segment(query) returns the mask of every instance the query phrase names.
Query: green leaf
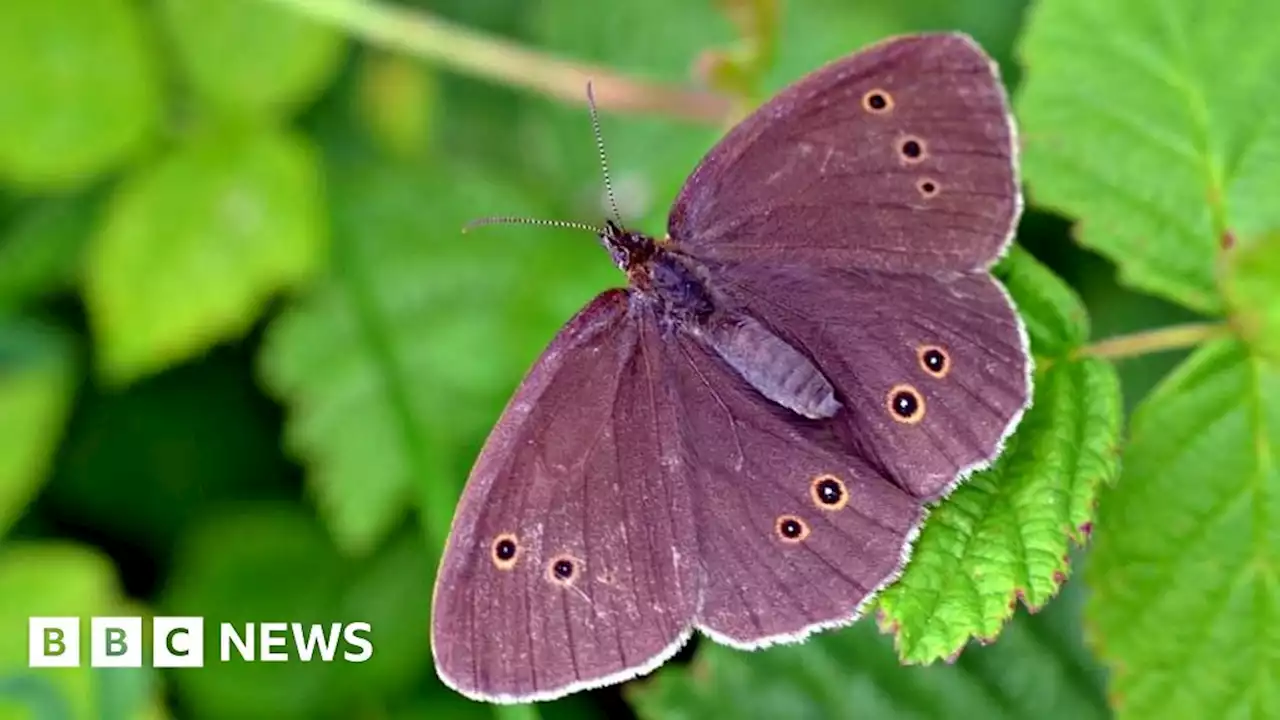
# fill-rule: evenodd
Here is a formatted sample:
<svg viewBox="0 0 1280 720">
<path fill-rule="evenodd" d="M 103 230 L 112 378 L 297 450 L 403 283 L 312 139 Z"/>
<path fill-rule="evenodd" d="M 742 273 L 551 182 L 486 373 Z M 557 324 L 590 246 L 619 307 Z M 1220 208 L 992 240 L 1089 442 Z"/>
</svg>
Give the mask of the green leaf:
<svg viewBox="0 0 1280 720">
<path fill-rule="evenodd" d="M 341 34 L 288 8 L 261 0 L 163 0 L 160 7 L 181 67 L 197 94 L 220 109 L 234 113 L 284 114 L 314 99 L 331 80 L 343 57 L 345 45 Z"/>
<path fill-rule="evenodd" d="M 1271 29 L 1280 23 L 1280 4 L 1264 0 L 1113 2 L 1109 0 L 1040 0 L 1031 14 L 1021 47 L 1027 74 L 1017 105 L 1025 140 L 1024 175 L 1036 203 L 1079 219 L 1078 240 L 1117 262 L 1122 282 L 1202 312 L 1216 313 L 1224 309 L 1214 275 L 1216 254 L 1229 233 L 1246 238 L 1280 226 L 1280 125 L 1280 113 L 1273 98 L 1280 96 L 1280 48 Z"/>
<path fill-rule="evenodd" d="M 1088 341 L 1090 334 L 1090 323 L 1086 307 L 1073 289 L 1021 247 L 1015 244 L 994 269 L 994 274 L 1001 279 L 1014 298 L 1035 353 L 1048 358 L 1064 357 Z"/>
<path fill-rule="evenodd" d="M 175 575 L 164 594 L 162 608 L 173 615 L 205 615 L 206 666 L 198 673 L 180 673 L 175 683 L 183 699 L 210 717 L 274 718 L 351 717 L 356 707 L 376 707 L 409 690 L 420 691 L 431 669 L 428 636 L 432 567 L 422 561 L 428 553 L 418 532 L 407 529 L 360 563 L 348 563 L 341 557 L 321 526 L 293 506 L 256 504 L 201 522 L 180 546 Z M 229 662 L 215 661 L 219 638 L 217 623 L 265 622 L 368 623 L 373 655 L 363 662 L 345 661 L 341 655 L 350 648 L 340 643 L 334 661 L 299 662 L 291 644 L 285 648 L 293 660 L 285 663 L 243 662 L 237 655 Z M 449 692 L 437 683 L 428 683 L 437 695 Z"/>
<path fill-rule="evenodd" d="M 280 420 L 275 405 L 253 384 L 251 347 L 227 348 L 122 389 L 88 383 L 77 400 L 75 418 L 59 449 L 55 473 L 44 492 L 42 506 L 128 548 L 151 549 L 164 558 L 185 531 L 215 508 L 248 500 L 297 498 L 298 473 L 279 450 Z"/>
<path fill-rule="evenodd" d="M 61 720 L 98 720 L 105 717 L 120 720 L 158 720 L 163 717 L 158 689 L 160 679 L 151 667 L 104 670 L 88 667 L 90 616 L 136 616 L 142 613 L 125 602 L 110 560 L 85 547 L 67 542 L 11 542 L 0 549 L 0 650 L 0 718 L 57 718 Z M 80 618 L 80 668 L 28 668 L 28 617 L 73 616 Z"/>
<path fill-rule="evenodd" d="M 1280 473 L 1275 462 L 1280 445 L 1280 367 L 1250 353 L 1237 341 L 1220 341 L 1199 349 L 1159 386 L 1133 414 L 1121 482 L 1105 496 L 1100 506 L 1095 544 L 1087 574 L 1092 591 L 1088 612 L 1094 644 L 1112 670 L 1111 700 L 1122 718 L 1272 717 L 1280 715 L 1276 678 L 1280 676 L 1280 586 L 1277 582 L 1280 540 L 1275 512 L 1280 500 Z"/>
<path fill-rule="evenodd" d="M 341 601 L 341 617 L 361 620 L 371 625 L 370 639 L 375 649 L 373 658 L 344 670 L 342 681 L 351 696 L 370 704 L 383 702 L 401 690 L 420 687 L 424 676 L 433 674 L 429 639 L 426 635 L 430 620 L 434 567 L 423 560 L 432 554 L 415 526 L 399 533 L 374 556 L 360 565 L 354 572 Z M 440 685 L 440 693 L 449 692 Z"/>
<path fill-rule="evenodd" d="M 69 340 L 49 328 L 10 320 L 0 322 L 0 538 L 4 535 L 43 483 L 49 471 L 54 451 L 62 434 L 76 387 L 76 368 Z"/>
<path fill-rule="evenodd" d="M 1039 609 L 1053 597 L 1069 572 L 1068 553 L 1072 539 L 1083 543 L 1101 484 L 1112 481 L 1117 471 L 1117 445 L 1121 416 L 1119 383 L 1112 365 L 1097 359 L 1072 360 L 1069 353 L 1089 336 L 1084 309 L 1069 288 L 1023 251 L 1016 250 L 997 268 L 1026 318 L 1034 353 L 1040 358 L 1033 403 L 993 468 L 975 474 L 931 513 L 903 576 L 879 596 L 880 624 L 896 632 L 899 652 L 904 661 L 925 663 L 958 654 L 970 639 L 994 640 L 1020 600 L 1030 609 Z"/>
<path fill-rule="evenodd" d="M 72 288 L 77 284 L 82 254 L 92 230 L 96 203 L 88 197 L 77 196 L 42 201 L 23 211 L 7 234 L 0 239 L 0 313 L 16 310 L 36 299 Z"/>
<path fill-rule="evenodd" d="M 649 720 L 692 720 L 705 717 L 822 719 L 827 718 L 1025 718 L 1079 720 L 1107 718 L 1101 680 L 1080 643 L 1077 607 L 1078 583 L 1069 583 L 1057 603 L 1037 616 L 1021 613 L 1002 635 L 1000 643 L 968 651 L 954 664 L 925 668 L 900 665 L 889 640 L 877 634 L 873 622 L 863 621 L 841 631 L 818 634 L 801 645 L 778 646 L 750 654 L 702 640 L 691 667 L 667 666 L 652 679 L 628 686 L 628 696 L 640 717 Z"/>
<path fill-rule="evenodd" d="M 201 709 L 204 716 L 235 718 L 317 718 L 338 699 L 344 674 L 352 668 L 345 662 L 300 662 L 288 645 L 293 662 L 246 662 L 233 652 L 229 661 L 219 661 L 220 623 L 233 623 L 241 633 L 249 622 L 347 623 L 359 620 L 342 612 L 339 600 L 346 584 L 346 570 L 321 528 L 297 510 L 288 506 L 240 505 L 233 514 L 222 515 L 196 526 L 175 552 L 174 571 L 159 603 L 164 615 L 206 617 L 204 643 L 206 662 L 199 671 L 172 673 L 174 688 L 185 703 Z"/>
<path fill-rule="evenodd" d="M 335 259 L 330 273 L 311 293 L 270 327 L 261 361 L 265 383 L 290 406 L 286 443 L 308 466 L 308 478 L 323 517 L 342 549 L 359 554 L 375 544 L 415 500 L 421 500 L 429 537 L 436 548 L 443 546 L 456 498 L 479 445 L 520 378 L 559 327 L 596 292 L 620 280 L 591 237 L 539 228 L 488 228 L 462 236 L 463 223 L 494 212 L 539 217 L 547 214 L 498 174 L 487 175 L 462 167 L 344 169 L 334 193 Z"/>
<path fill-rule="evenodd" d="M 151 49 L 144 34 L 136 3 L 125 0 L 6 0 L 0 4 L 0 134 L 0 179 L 35 190 L 61 189 L 82 184 L 125 160 L 148 140 L 156 128 L 159 111 L 159 92 Z"/>
<path fill-rule="evenodd" d="M 320 262 L 326 237 L 320 176 L 314 155 L 306 143 L 292 134 L 264 130 L 202 136 L 133 175 L 117 192 L 87 253 L 85 298 L 98 345 L 98 370 L 111 382 L 127 382 L 202 352 L 221 340 L 237 337 L 251 325 L 273 293 L 308 280 Z"/>
<path fill-rule="evenodd" d="M 1260 237 L 1240 240 L 1238 247 L 1234 247 L 1227 253 L 1227 269 L 1223 286 L 1235 328 L 1255 351 L 1275 361 L 1280 361 L 1280 263 L 1280 228 Z"/>
</svg>

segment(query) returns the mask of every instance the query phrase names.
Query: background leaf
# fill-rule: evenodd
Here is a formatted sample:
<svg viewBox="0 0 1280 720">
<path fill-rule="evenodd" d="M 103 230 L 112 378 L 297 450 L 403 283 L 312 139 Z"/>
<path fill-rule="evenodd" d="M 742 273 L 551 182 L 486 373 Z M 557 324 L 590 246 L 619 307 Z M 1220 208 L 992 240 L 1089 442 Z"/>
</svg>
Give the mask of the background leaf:
<svg viewBox="0 0 1280 720">
<path fill-rule="evenodd" d="M 1116 261 L 1123 281 L 1201 312 L 1214 313 L 1223 310 L 1215 279 L 1216 255 L 1227 232 L 1248 237 L 1280 226 L 1280 206 L 1272 201 L 1280 189 L 1280 111 L 1271 99 L 1280 94 L 1280 49 L 1268 29 L 1280 21 L 1280 4 L 1261 0 L 1130 2 L 1103 0 L 1039 0 L 1019 46 L 1028 71 L 1016 106 L 1025 140 L 1024 175 L 1034 202 L 1079 218 L 1077 239 Z"/>
<path fill-rule="evenodd" d="M 1276 580 L 1280 536 L 1273 512 L 1280 494 L 1280 474 L 1275 463 L 1280 442 L 1280 368 L 1249 353 L 1236 341 L 1223 341 L 1197 351 L 1134 412 L 1121 482 L 1101 502 L 1095 546 L 1087 576 L 1094 592 L 1089 607 L 1094 642 L 1115 673 L 1110 696 L 1121 717 L 1268 717 L 1280 713 L 1280 700 L 1274 679 L 1280 674 L 1275 648 L 1280 646 L 1280 590 Z"/>
<path fill-rule="evenodd" d="M 260 718 L 309 718 L 342 715 L 340 709 L 371 703 L 376 705 L 412 687 L 428 667 L 430 652 L 422 636 L 399 630 L 412 627 L 428 627 L 431 570 L 418 561 L 426 553 L 416 533 L 401 534 L 385 551 L 365 565 L 354 565 L 341 558 L 324 531 L 313 519 L 289 506 L 267 503 L 214 517 L 201 524 L 177 554 L 181 569 L 165 592 L 162 608 L 172 615 L 204 615 L 207 665 L 199 672 L 175 673 L 176 687 L 186 701 L 211 717 Z M 218 622 L 231 622 L 242 630 L 246 622 L 370 623 L 374 654 L 364 663 L 323 662 L 247 663 L 236 656 L 229 662 L 212 661 L 219 644 Z M 258 545 L 265 541 L 271 550 L 264 553 Z"/>
<path fill-rule="evenodd" d="M 219 341 L 242 334 L 256 318 L 272 293 L 307 280 L 320 263 L 327 234 L 322 212 L 319 169 L 306 141 L 288 133 L 264 130 L 226 132 L 200 136 L 135 175 L 118 190 L 88 251 L 85 294 L 97 340 L 99 370 L 108 381 L 126 382 L 199 353 Z"/>
<path fill-rule="evenodd" d="M 4 536 L 9 527 L 33 496 L 45 478 L 69 411 L 75 388 L 75 367 L 69 340 L 56 331 L 35 324 L 0 320 L 0 537 Z"/>
<path fill-rule="evenodd" d="M 0 639 L 0 718 L 57 718 L 61 720 L 159 720 L 167 716 L 159 702 L 157 674 L 149 668 L 114 668 L 108 671 L 88 667 L 88 637 L 90 616 L 139 615 L 137 608 L 126 605 L 110 560 L 97 551 L 67 542 L 8 543 L 0 548 L 0 626 L 7 630 Z M 82 667 L 28 669 L 27 624 L 30 616 L 80 617 Z"/>
<path fill-rule="evenodd" d="M 0 4 L 0 133 L 0 179 L 37 190 L 62 189 L 82 184 L 125 160 L 147 141 L 156 128 L 160 100 L 151 50 L 136 4 L 127 0 L 7 0 Z"/>
<path fill-rule="evenodd" d="M 357 112 L 373 138 L 391 155 L 407 158 L 423 155 L 428 148 L 433 134 L 433 108 L 439 91 L 437 74 L 420 62 L 404 56 L 381 52 L 368 52 L 361 55 L 359 61 L 359 90 Z"/>
<path fill-rule="evenodd" d="M 133 579 L 135 592 L 148 593 L 155 589 L 151 583 L 137 580 L 158 568 L 172 567 L 174 549 L 188 532 L 209 517 L 244 504 L 295 499 L 301 484 L 301 472 L 280 455 L 278 432 L 280 411 L 252 385 L 251 354 L 246 347 L 221 347 L 199 361 L 134 383 L 123 390 L 86 381 L 77 397 L 77 405 L 59 451 L 57 465 L 34 510 L 37 516 L 55 517 L 72 533 L 88 527 L 98 543 L 122 554 L 122 569 Z"/>
<path fill-rule="evenodd" d="M 332 663 L 247 663 L 234 656 L 230 662 L 211 661 L 219 650 L 218 623 L 233 623 L 241 630 L 247 622 L 285 622 L 322 623 L 354 621 L 339 612 L 338 603 L 347 574 L 320 527 L 296 511 L 267 505 L 243 509 L 233 517 L 213 518 L 198 527 L 177 551 L 177 571 L 165 591 L 160 604 L 164 615 L 205 617 L 206 666 L 196 672 L 173 673 L 174 687 L 182 698 L 211 717 L 268 718 L 314 718 L 341 697 L 341 674 Z M 263 543 L 270 552 L 260 552 Z"/>
<path fill-rule="evenodd" d="M 222 112 L 282 114 L 313 99 L 333 76 L 343 55 L 344 41 L 339 33 L 278 5 L 260 0 L 161 0 L 162 15 L 182 70 L 198 95 Z"/>
<path fill-rule="evenodd" d="M 535 38 L 542 47 L 586 61 L 595 61 L 651 79 L 685 82 L 692 76 L 696 60 L 703 49 L 730 41 L 732 25 L 711 3 L 659 0 L 649 3 L 616 3 L 606 15 L 593 0 L 543 0 L 533 21 Z M 604 115 L 602 130 L 623 218 L 638 229 L 660 235 L 666 226 L 666 215 L 678 189 L 703 153 L 708 151 L 720 132 L 665 119 L 640 117 L 619 121 Z M 571 204 L 571 218 L 597 223 L 608 211 L 588 115 L 584 108 L 533 101 L 519 130 L 532 157 L 532 173 L 553 179 L 564 194 L 559 201 Z M 638 41 L 619 42 L 624 36 Z"/>
<path fill-rule="evenodd" d="M 1113 367 L 1097 359 L 1072 360 L 1069 353 L 1088 337 L 1087 317 L 1076 295 L 1027 253 L 1014 250 L 998 269 L 1025 317 L 1038 363 L 1034 402 L 993 468 L 975 474 L 933 510 L 913 550 L 912 559 L 902 577 L 879 596 L 880 624 L 896 632 L 899 654 L 907 662 L 928 662 L 957 654 L 972 637 L 993 641 L 1020 599 L 1031 610 L 1044 606 L 1067 578 L 1070 539 L 1084 540 L 1099 488 L 1116 476 L 1121 394 Z"/>
<path fill-rule="evenodd" d="M 0 238 L 0 314 L 15 312 L 27 303 L 49 295 L 74 289 L 78 284 L 81 257 L 95 219 L 96 202 L 85 195 L 50 199 L 27 208 L 14 220 L 10 231 Z"/>
</svg>

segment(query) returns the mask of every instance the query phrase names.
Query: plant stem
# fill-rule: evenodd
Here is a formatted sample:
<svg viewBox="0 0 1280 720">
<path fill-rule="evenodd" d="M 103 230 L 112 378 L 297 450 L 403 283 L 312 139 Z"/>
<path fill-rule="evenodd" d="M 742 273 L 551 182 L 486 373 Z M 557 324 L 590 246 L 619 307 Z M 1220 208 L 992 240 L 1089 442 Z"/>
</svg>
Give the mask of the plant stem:
<svg viewBox="0 0 1280 720">
<path fill-rule="evenodd" d="M 315 20 L 340 27 L 352 35 L 383 48 L 406 52 L 460 73 L 538 92 L 569 103 L 586 104 L 586 82 L 592 82 L 596 103 L 601 110 L 637 114 L 653 114 L 720 127 L 732 111 L 732 99 L 711 92 L 673 86 L 625 76 L 611 69 L 560 58 L 423 13 L 365 0 L 266 0 L 292 9 Z"/>
<path fill-rule="evenodd" d="M 1229 326 L 1223 323 L 1204 322 L 1183 324 L 1106 339 L 1083 347 L 1076 351 L 1075 357 L 1124 358 L 1183 348 L 1192 347 L 1208 340 L 1225 335 L 1229 332 Z"/>
</svg>

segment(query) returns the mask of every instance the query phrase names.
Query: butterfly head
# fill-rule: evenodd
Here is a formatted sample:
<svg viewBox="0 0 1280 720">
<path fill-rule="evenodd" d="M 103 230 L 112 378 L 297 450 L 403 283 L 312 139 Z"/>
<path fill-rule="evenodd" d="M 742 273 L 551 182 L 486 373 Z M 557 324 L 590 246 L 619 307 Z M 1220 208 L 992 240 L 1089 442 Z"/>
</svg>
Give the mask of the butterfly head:
<svg viewBox="0 0 1280 720">
<path fill-rule="evenodd" d="M 605 226 L 601 230 L 598 236 L 602 245 L 608 250 L 617 267 L 631 276 L 638 271 L 645 270 L 657 252 L 657 244 L 654 239 L 644 234 L 627 230 L 612 220 L 606 220 Z"/>
</svg>

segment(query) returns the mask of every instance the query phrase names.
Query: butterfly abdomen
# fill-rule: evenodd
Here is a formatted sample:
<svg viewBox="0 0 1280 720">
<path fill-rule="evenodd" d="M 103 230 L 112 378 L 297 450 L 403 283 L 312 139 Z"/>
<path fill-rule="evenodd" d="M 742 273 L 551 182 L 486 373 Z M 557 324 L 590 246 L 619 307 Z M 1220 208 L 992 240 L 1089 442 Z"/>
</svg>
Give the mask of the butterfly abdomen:
<svg viewBox="0 0 1280 720">
<path fill-rule="evenodd" d="M 840 407 L 831 383 L 806 356 L 753 318 L 743 315 L 720 318 L 701 333 L 714 351 L 744 379 L 768 399 L 802 416 L 812 419 L 833 417 Z"/>
</svg>

